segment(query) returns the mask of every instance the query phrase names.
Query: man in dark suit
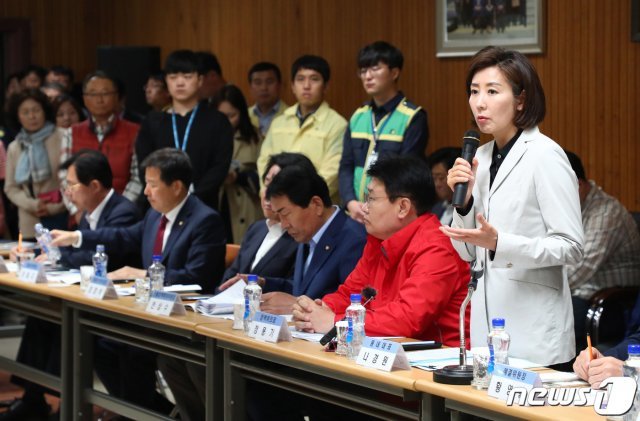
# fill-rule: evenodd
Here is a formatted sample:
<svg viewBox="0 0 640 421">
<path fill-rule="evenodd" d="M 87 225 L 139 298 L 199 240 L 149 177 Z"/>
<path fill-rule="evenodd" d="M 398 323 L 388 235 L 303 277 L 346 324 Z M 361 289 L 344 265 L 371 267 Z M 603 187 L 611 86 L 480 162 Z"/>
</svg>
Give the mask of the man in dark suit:
<svg viewBox="0 0 640 421">
<path fill-rule="evenodd" d="M 144 191 L 152 208 L 147 213 L 143 221 L 126 228 L 104 228 L 93 231 L 81 230 L 70 232 L 53 230 L 54 245 L 71 245 L 85 249 L 93 249 L 98 244 L 105 244 L 107 251 L 111 249 L 141 253 L 142 266 L 147 267 L 151 265 L 153 255 L 162 255 L 162 263 L 166 268 L 165 285 L 195 283 L 200 284 L 204 292 L 213 291 L 214 280 L 220 279 L 224 269 L 225 240 L 223 227 L 219 215 L 194 196 L 189 194 L 192 170 L 188 156 L 184 152 L 171 148 L 165 148 L 152 153 L 143 162 L 147 184 Z M 146 277 L 146 269 L 126 266 L 108 274 L 113 279 L 127 279 Z"/>
<path fill-rule="evenodd" d="M 112 173 L 107 158 L 96 150 L 83 150 L 69 158 L 60 168 L 67 170 L 64 186 L 66 196 L 83 214 L 79 225 L 81 229 L 91 230 L 102 227 L 124 227 L 134 224 L 139 220 L 136 206 L 132 202 L 115 192 L 112 187 Z M 60 326 L 34 317 L 28 317 L 16 361 L 58 376 L 60 371 Z M 15 376 L 12 381 L 23 386 L 25 390 L 23 397 L 12 403 L 10 410 L 0 415 L 0 420 L 22 419 L 47 415 L 48 410 L 44 397 L 45 392 L 49 393 L 48 389 Z M 69 248 L 61 248 L 61 263 L 72 268 L 77 268 L 82 265 L 91 265 L 93 251 Z M 140 258 L 136 255 L 119 253 L 115 250 L 110 252 L 109 266 L 110 270 L 129 264 L 135 264 Z M 47 256 L 42 254 L 37 259 L 46 260 Z"/>
<path fill-rule="evenodd" d="M 180 283 L 199 283 L 205 291 L 212 291 L 216 280 L 221 278 L 224 267 L 225 240 L 224 230 L 220 216 L 194 196 L 189 194 L 192 170 L 189 158 L 185 152 L 172 148 L 164 148 L 151 153 L 143 162 L 146 182 L 145 193 L 151 206 L 143 221 L 127 228 L 114 229 L 106 228 L 93 231 L 77 231 L 73 232 L 53 231 L 54 244 L 93 248 L 98 243 L 106 244 L 106 248 L 130 251 L 141 250 L 143 267 L 149 267 L 153 255 L 162 255 L 162 263 L 165 267 L 165 285 Z M 167 410 L 167 402 L 155 392 L 156 355 L 150 352 L 105 339 L 100 339 L 96 351 L 95 369 L 109 393 L 142 406 L 159 411 Z M 126 266 L 108 274 L 113 278 L 139 278 L 146 276 L 146 270 Z"/>
</svg>

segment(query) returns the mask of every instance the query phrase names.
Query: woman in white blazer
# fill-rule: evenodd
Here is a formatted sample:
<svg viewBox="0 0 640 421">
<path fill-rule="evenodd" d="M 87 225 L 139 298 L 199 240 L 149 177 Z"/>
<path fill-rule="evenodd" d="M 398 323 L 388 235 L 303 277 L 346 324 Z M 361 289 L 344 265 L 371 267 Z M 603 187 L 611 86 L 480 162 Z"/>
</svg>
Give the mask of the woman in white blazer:
<svg viewBox="0 0 640 421">
<path fill-rule="evenodd" d="M 484 265 L 484 275 L 472 300 L 471 321 L 471 346 L 485 346 L 492 318 L 501 317 L 506 319 L 506 329 L 511 336 L 510 356 L 549 365 L 567 362 L 575 356 L 575 346 L 571 297 L 563 265 L 576 263 L 582 256 L 583 233 L 577 179 L 561 147 L 537 129 L 545 114 L 545 96 L 535 69 L 523 54 L 496 47 L 486 47 L 473 57 L 467 77 L 467 92 L 475 123 L 483 133 L 490 134 L 495 138 L 478 149 L 472 165 L 460 158 L 449 172 L 447 182 L 453 190 L 456 183 L 469 182 L 465 205 L 454 212 L 453 226 L 441 228 L 452 240 L 461 257 L 467 261 L 480 260 Z"/>
</svg>

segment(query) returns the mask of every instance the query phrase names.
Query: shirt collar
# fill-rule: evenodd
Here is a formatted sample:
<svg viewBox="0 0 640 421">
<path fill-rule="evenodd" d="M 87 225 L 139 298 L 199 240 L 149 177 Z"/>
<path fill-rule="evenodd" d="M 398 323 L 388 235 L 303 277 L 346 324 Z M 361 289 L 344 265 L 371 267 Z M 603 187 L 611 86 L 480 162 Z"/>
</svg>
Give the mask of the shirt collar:
<svg viewBox="0 0 640 421">
<path fill-rule="evenodd" d="M 167 222 L 172 224 L 175 220 L 188 199 L 190 194 L 188 193 L 182 201 L 175 207 L 164 215 L 167 219 L 169 221 Z"/>
<path fill-rule="evenodd" d="M 317 245 L 328 228 L 331 223 L 337 215 L 339 211 L 339 210 L 338 206 L 334 205 L 332 206 L 333 210 L 333 213 L 316 233 L 315 233 L 310 242 L 310 245 L 313 244 L 313 246 Z"/>
<path fill-rule="evenodd" d="M 256 116 L 261 117 L 266 117 L 274 115 L 277 113 L 282 104 L 280 100 L 278 100 L 270 110 L 265 113 L 262 113 L 259 108 L 257 104 L 255 106 L 254 104 L 253 112 Z"/>
<path fill-rule="evenodd" d="M 387 114 L 393 111 L 402 101 L 405 97 L 403 93 L 400 90 L 396 95 L 384 104 L 378 107 L 373 99 L 369 103 L 374 112 L 379 113 Z"/>
<path fill-rule="evenodd" d="M 105 126 L 99 126 L 96 122 L 93 116 L 90 117 L 89 122 L 90 129 L 98 136 L 105 136 L 112 130 L 116 123 L 116 114 L 114 113 L 109 117 Z"/>
<path fill-rule="evenodd" d="M 281 234 L 285 231 L 282 227 L 280 222 L 276 222 L 276 223 L 270 225 L 268 219 L 265 219 L 265 223 L 270 233 Z"/>
<path fill-rule="evenodd" d="M 92 227 L 92 221 L 95 225 L 99 220 L 106 204 L 114 194 L 114 190 L 115 189 L 111 188 L 105 197 L 91 213 L 86 215 L 86 219 Z M 92 229 L 96 228 L 94 224 Z"/>
</svg>

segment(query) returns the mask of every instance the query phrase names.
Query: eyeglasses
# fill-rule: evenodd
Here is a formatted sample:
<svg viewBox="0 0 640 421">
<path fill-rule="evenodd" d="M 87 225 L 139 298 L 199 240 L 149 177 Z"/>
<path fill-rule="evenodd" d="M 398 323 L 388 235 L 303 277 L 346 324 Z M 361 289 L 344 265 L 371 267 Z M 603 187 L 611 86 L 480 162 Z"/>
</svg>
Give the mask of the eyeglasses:
<svg viewBox="0 0 640 421">
<path fill-rule="evenodd" d="M 379 65 L 374 65 L 376 66 L 364 67 L 360 68 L 357 73 L 360 78 L 365 77 L 368 72 L 371 72 L 372 74 L 376 74 L 382 71 L 383 67 Z"/>
<path fill-rule="evenodd" d="M 63 180 L 61 183 L 61 187 L 63 191 L 71 191 L 81 184 L 80 182 L 72 183 L 67 180 Z"/>
<path fill-rule="evenodd" d="M 101 93 L 93 92 L 85 92 L 83 95 L 87 97 L 92 98 L 100 97 L 105 98 L 105 97 L 113 95 L 117 93 L 117 91 L 110 91 L 106 92 L 99 92 Z"/>
<path fill-rule="evenodd" d="M 373 203 L 378 200 L 387 198 L 388 200 L 388 196 L 381 196 L 377 197 L 371 196 L 367 191 L 365 194 L 364 201 L 369 208 L 372 204 Z"/>
</svg>

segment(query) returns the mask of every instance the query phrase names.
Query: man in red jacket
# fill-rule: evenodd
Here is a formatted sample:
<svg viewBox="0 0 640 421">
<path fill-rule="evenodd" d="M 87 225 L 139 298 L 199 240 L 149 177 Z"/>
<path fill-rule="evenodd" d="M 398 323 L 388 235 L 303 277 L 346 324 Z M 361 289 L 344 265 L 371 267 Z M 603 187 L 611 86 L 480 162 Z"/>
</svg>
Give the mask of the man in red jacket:
<svg viewBox="0 0 640 421">
<path fill-rule="evenodd" d="M 438 218 L 429 212 L 436 198 L 433 184 L 428 167 L 417 157 L 404 156 L 381 158 L 367 170 L 371 180 L 367 187 L 368 194 L 364 206 L 364 220 L 368 238 L 363 254 L 354 270 L 336 292 L 314 301 L 304 295 L 298 299 L 293 312 L 296 329 L 324 333 L 331 329 L 335 322 L 343 318 L 352 293 L 360 293 L 364 287 L 371 286 L 377 290 L 376 298 L 367 305 L 365 332 L 368 336 L 402 336 L 425 340 L 435 340 L 450 346 L 457 346 L 459 342 L 458 324 L 460 306 L 466 295 L 469 276 L 469 265 L 460 259 L 449 239 L 440 232 Z M 465 317 L 467 327 L 470 311 L 469 307 Z"/>
</svg>

